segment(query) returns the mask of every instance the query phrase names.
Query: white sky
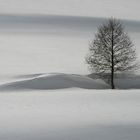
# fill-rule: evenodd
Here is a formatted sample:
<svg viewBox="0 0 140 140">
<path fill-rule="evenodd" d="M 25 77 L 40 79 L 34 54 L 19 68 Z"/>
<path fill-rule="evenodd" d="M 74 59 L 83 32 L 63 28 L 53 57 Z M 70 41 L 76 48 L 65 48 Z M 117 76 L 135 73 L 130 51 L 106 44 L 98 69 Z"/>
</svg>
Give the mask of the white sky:
<svg viewBox="0 0 140 140">
<path fill-rule="evenodd" d="M 140 20 L 140 7 L 139 9 L 140 4 L 140 0 L 0 0 L 0 13 L 21 14 L 46 14 L 65 15 L 84 16 L 103 17 L 109 17 L 113 16 L 119 18 L 131 19 Z"/>
</svg>

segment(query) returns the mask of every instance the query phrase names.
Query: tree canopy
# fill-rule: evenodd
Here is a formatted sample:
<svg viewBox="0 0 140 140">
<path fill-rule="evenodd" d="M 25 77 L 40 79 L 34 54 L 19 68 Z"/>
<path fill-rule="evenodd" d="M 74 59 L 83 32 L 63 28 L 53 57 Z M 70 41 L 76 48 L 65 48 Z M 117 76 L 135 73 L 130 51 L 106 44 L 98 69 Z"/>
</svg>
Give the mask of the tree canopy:
<svg viewBox="0 0 140 140">
<path fill-rule="evenodd" d="M 119 20 L 112 18 L 110 19 L 108 19 L 108 21 L 104 23 L 99 27 L 94 39 L 91 43 L 89 49 L 89 53 L 87 57 L 86 56 L 86 61 L 92 71 L 93 71 L 97 72 L 95 73 L 101 76 L 107 73 L 111 74 L 110 75 L 111 86 L 113 90 L 115 88 L 114 81 L 114 73 L 119 72 L 129 71 L 135 69 L 137 65 L 136 62 L 136 53 L 134 45 L 131 40 L 127 33 L 124 31 L 124 27 L 120 21 L 121 20 Z"/>
</svg>

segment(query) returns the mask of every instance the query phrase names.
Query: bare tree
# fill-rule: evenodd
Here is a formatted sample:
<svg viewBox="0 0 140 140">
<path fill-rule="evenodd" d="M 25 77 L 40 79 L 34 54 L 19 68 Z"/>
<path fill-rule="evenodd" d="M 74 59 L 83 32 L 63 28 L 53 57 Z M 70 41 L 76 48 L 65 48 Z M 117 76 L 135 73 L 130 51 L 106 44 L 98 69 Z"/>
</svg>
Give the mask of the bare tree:
<svg viewBox="0 0 140 140">
<path fill-rule="evenodd" d="M 111 88 L 113 89 L 115 88 L 114 81 L 114 73 L 119 72 L 129 71 L 134 69 L 137 66 L 135 62 L 136 58 L 136 52 L 133 44 L 128 35 L 124 30 L 124 28 L 119 20 L 112 18 L 98 28 L 98 32 L 95 34 L 95 38 L 90 45 L 89 49 L 89 53 L 87 57 L 86 56 L 86 61 L 89 65 L 91 69 L 92 70 L 96 72 L 96 74 L 97 74 L 102 77 L 104 75 L 108 73 L 109 73 Z"/>
</svg>

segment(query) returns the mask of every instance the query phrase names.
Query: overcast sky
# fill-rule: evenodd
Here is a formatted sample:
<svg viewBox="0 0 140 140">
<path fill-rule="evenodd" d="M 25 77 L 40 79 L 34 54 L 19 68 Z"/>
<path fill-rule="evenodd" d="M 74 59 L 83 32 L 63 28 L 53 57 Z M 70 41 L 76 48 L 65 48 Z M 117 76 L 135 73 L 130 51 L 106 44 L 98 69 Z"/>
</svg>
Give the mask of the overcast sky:
<svg viewBox="0 0 140 140">
<path fill-rule="evenodd" d="M 16 14 L 46 14 L 65 15 L 84 16 L 103 17 L 109 17 L 113 16 L 113 17 L 129 19 L 140 20 L 140 7 L 139 9 L 140 4 L 140 0 L 0 0 L 0 12 L 1 14 L 5 13 Z"/>
</svg>

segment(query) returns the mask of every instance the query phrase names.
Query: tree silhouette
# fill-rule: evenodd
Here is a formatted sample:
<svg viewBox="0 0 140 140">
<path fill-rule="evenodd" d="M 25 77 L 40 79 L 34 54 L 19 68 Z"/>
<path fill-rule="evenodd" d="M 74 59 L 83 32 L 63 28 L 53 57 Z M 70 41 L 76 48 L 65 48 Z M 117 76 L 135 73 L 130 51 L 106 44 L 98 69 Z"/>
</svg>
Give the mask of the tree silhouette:
<svg viewBox="0 0 140 140">
<path fill-rule="evenodd" d="M 132 70 L 137 67 L 137 65 L 135 61 L 136 59 L 136 52 L 133 44 L 128 35 L 124 30 L 124 28 L 119 20 L 112 18 L 107 20 L 107 22 L 102 24 L 98 29 L 98 31 L 95 35 L 95 39 L 91 42 L 89 49 L 89 53 L 86 59 L 87 64 L 89 64 L 90 69 L 103 78 L 103 77 L 105 74 L 109 74 L 109 78 L 111 82 L 111 88 L 113 89 L 115 88 L 114 81 L 114 73 L 119 72 L 129 71 Z"/>
</svg>

